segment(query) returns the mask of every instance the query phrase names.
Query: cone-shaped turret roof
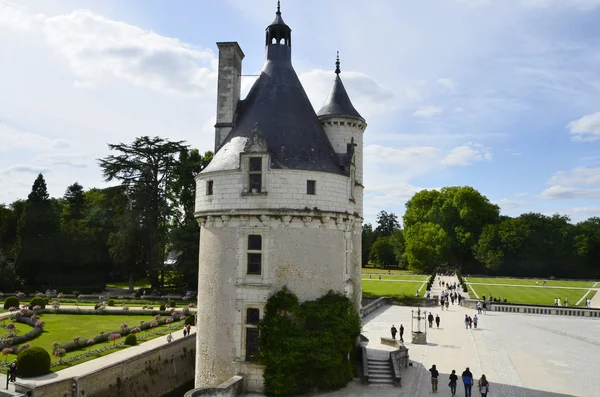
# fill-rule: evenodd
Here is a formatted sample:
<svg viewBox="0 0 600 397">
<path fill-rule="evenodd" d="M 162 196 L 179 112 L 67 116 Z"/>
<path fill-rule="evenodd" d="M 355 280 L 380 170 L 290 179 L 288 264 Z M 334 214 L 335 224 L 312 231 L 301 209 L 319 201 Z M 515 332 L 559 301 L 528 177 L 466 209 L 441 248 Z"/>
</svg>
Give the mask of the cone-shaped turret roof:
<svg viewBox="0 0 600 397">
<path fill-rule="evenodd" d="M 321 109 L 317 113 L 319 117 L 332 116 L 349 116 L 353 118 L 358 118 L 365 121 L 352 104 L 340 77 L 341 70 L 340 69 L 339 52 L 336 61 L 336 68 L 335 72 L 336 76 L 332 87 Z"/>
</svg>

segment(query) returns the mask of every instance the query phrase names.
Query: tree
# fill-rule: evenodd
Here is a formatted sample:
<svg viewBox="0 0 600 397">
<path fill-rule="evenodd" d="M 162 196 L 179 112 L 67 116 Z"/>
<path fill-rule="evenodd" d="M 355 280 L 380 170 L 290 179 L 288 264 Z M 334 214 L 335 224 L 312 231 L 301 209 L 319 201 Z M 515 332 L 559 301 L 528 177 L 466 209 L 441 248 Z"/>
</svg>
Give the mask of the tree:
<svg viewBox="0 0 600 397">
<path fill-rule="evenodd" d="M 82 186 L 77 182 L 73 183 L 75 184 L 70 185 L 67 189 L 65 193 L 64 198 L 67 204 L 64 209 L 62 217 L 63 218 L 63 222 L 73 220 L 79 220 L 83 218 L 84 206 L 84 191 Z"/>
<path fill-rule="evenodd" d="M 405 252 L 406 261 L 410 269 L 416 272 L 429 273 L 442 263 L 446 259 L 451 248 L 451 239 L 440 225 L 430 222 L 413 224 L 410 228 L 404 229 L 404 235 L 406 247 Z"/>
<path fill-rule="evenodd" d="M 362 252 L 362 266 L 363 268 L 367 266 L 369 262 L 370 253 L 374 242 L 375 238 L 374 232 L 371 224 L 368 223 L 363 226 L 362 231 L 362 242 L 361 246 Z"/>
<path fill-rule="evenodd" d="M 9 205 L 8 207 L 0 204 L 0 250 L 4 252 L 7 262 L 14 262 L 14 257 L 16 245 L 18 238 L 18 223 L 24 209 L 26 201 L 22 200 L 17 200 Z"/>
<path fill-rule="evenodd" d="M 24 278 L 28 285 L 35 287 L 37 282 L 45 278 L 44 274 L 52 273 L 53 268 L 60 260 L 60 254 L 58 241 L 59 231 L 58 217 L 54 210 L 48 194 L 46 184 L 42 174 L 39 174 L 32 187 L 18 225 L 18 239 L 15 251 L 15 262 L 18 273 Z"/>
<path fill-rule="evenodd" d="M 393 247 L 390 241 L 391 235 L 386 237 L 379 237 L 373 244 L 370 256 L 371 261 L 376 263 L 383 267 L 388 267 L 397 266 L 398 264 L 395 256 Z"/>
<path fill-rule="evenodd" d="M 195 209 L 195 195 L 196 187 L 195 176 L 209 164 L 214 154 L 208 151 L 201 155 L 197 149 L 185 149 L 180 153 L 178 166 L 174 174 L 174 181 L 172 189 L 175 205 L 173 213 L 173 222 L 170 237 L 170 249 L 178 253 L 177 267 L 184 283 L 190 288 L 196 289 L 198 280 L 198 264 L 200 229 L 195 219 L 194 213 Z"/>
<path fill-rule="evenodd" d="M 399 268 L 404 270 L 407 266 L 405 255 L 406 244 L 403 231 L 397 228 L 390 237 L 390 243 L 392 246 L 394 255 Z"/>
<path fill-rule="evenodd" d="M 398 221 L 397 215 L 393 213 L 388 213 L 385 211 L 380 211 L 376 218 L 377 222 L 377 226 L 375 230 L 376 237 L 384 237 L 391 236 L 395 230 L 400 229 L 400 225 Z"/>
<path fill-rule="evenodd" d="M 406 203 L 406 211 L 403 218 L 405 230 L 410 230 L 411 227 L 420 223 L 432 223 L 441 227 L 450 239 L 450 248 L 447 252 L 447 256 L 443 261 L 458 267 L 473 271 L 479 265 L 475 259 L 473 250 L 485 225 L 499 223 L 499 207 L 489 202 L 487 198 L 471 187 L 444 187 L 440 191 L 430 190 L 424 190 L 417 193 Z"/>
<path fill-rule="evenodd" d="M 178 165 L 177 155 L 187 148 L 182 141 L 172 142 L 159 137 L 152 137 L 144 136 L 135 139 L 132 144 L 109 144 L 110 149 L 120 153 L 116 155 L 111 155 L 98 161 L 106 181 L 119 180 L 127 187 L 127 192 L 138 215 L 142 231 L 141 240 L 145 263 L 150 275 L 150 280 L 153 287 L 159 287 L 158 272 L 163 269 L 165 255 L 166 239 L 168 231 L 168 219 L 170 214 L 169 195 L 174 173 Z"/>
</svg>

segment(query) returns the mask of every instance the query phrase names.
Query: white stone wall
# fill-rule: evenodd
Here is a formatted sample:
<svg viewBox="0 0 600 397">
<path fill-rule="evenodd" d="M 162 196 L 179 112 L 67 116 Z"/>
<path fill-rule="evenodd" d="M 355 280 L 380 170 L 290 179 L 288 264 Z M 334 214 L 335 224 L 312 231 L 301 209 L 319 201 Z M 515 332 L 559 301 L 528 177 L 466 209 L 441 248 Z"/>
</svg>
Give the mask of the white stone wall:
<svg viewBox="0 0 600 397">
<path fill-rule="evenodd" d="M 269 169 L 264 173 L 263 188 L 266 194 L 248 195 L 243 195 L 245 185 L 247 185 L 248 175 L 238 170 L 201 173 L 196 178 L 196 212 L 200 213 L 216 211 L 250 209 L 294 209 L 317 208 L 322 211 L 356 213 L 362 214 L 362 191 L 359 199 L 354 203 L 350 201 L 350 190 L 349 177 L 328 173 L 308 171 Z M 316 180 L 316 195 L 307 195 L 307 180 Z M 213 195 L 207 195 L 206 185 L 209 180 L 213 180 Z"/>
<path fill-rule="evenodd" d="M 249 377 L 248 386 L 250 391 L 262 391 L 262 372 L 256 363 L 245 363 L 246 308 L 258 308 L 263 317 L 265 302 L 271 294 L 286 286 L 302 301 L 316 299 L 331 290 L 349 294 L 351 298 L 360 309 L 360 261 L 356 262 L 354 245 L 360 228 L 360 220 L 351 215 L 343 217 L 337 213 L 321 213 L 308 216 L 298 213 L 291 215 L 229 215 L 200 217 L 201 237 L 198 306 L 198 334 L 196 375 L 196 387 L 213 386 L 236 374 L 243 374 Z M 248 234 L 261 234 L 262 242 L 262 275 L 246 275 L 247 239 Z"/>
</svg>

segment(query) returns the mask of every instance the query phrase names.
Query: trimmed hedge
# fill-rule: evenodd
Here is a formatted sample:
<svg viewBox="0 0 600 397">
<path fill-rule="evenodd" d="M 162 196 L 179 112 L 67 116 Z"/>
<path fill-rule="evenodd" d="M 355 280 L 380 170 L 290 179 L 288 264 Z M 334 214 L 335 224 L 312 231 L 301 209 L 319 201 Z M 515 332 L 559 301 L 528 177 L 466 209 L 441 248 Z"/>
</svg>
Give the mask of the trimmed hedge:
<svg viewBox="0 0 600 397">
<path fill-rule="evenodd" d="M 4 309 L 7 310 L 12 307 L 14 307 L 18 309 L 20 306 L 20 300 L 15 296 L 9 296 L 5 299 L 4 304 Z"/>
<path fill-rule="evenodd" d="M 137 338 L 135 334 L 130 334 L 125 338 L 125 342 L 124 342 L 126 345 L 133 346 L 137 344 Z"/>
<path fill-rule="evenodd" d="M 109 299 L 107 303 L 108 306 L 114 307 L 115 305 L 115 301 L 113 299 Z"/>
<path fill-rule="evenodd" d="M 50 372 L 51 358 L 49 353 L 43 348 L 34 346 L 24 350 L 17 355 L 17 372 L 18 376 L 25 378 L 41 376 Z"/>
<path fill-rule="evenodd" d="M 31 309 L 36 306 L 40 306 L 42 308 L 40 309 L 45 309 L 45 307 L 48 302 L 48 300 L 44 298 L 36 296 L 31 299 L 29 303 Z"/>
<path fill-rule="evenodd" d="M 170 300 L 169 305 L 171 308 L 175 308 L 176 306 L 176 301 L 174 300 Z"/>
<path fill-rule="evenodd" d="M 27 333 L 22 335 L 18 335 L 11 338 L 11 344 L 6 343 L 7 341 L 0 341 L 0 350 L 3 350 L 4 348 L 8 348 L 12 349 L 13 354 L 16 354 L 16 349 L 18 349 L 18 345 L 32 340 L 36 338 L 43 333 L 43 329 L 40 327 L 36 327 L 36 322 L 29 317 L 23 317 L 15 318 L 16 322 L 25 324 L 29 325 L 34 328 Z"/>
<path fill-rule="evenodd" d="M 195 326 L 195 320 L 193 315 L 191 315 L 187 317 L 185 321 L 185 325 L 188 325 Z"/>
<path fill-rule="evenodd" d="M 163 311 L 167 310 L 166 309 L 166 305 L 165 304 L 161 304 L 160 306 L 160 310 Z"/>
</svg>

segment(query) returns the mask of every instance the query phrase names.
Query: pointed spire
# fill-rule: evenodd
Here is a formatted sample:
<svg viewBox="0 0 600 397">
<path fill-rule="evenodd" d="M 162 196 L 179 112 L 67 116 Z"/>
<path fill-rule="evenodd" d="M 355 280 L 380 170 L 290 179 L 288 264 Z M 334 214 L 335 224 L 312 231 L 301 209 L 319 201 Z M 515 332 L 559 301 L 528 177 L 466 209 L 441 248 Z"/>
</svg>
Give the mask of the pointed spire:
<svg viewBox="0 0 600 397">
<path fill-rule="evenodd" d="M 281 15 L 280 6 L 280 0 L 278 0 L 277 3 L 277 10 L 276 14 L 279 15 Z"/>
<path fill-rule="evenodd" d="M 347 116 L 364 120 L 360 114 L 356 110 L 352 104 L 350 99 L 339 75 L 341 72 L 340 66 L 339 51 L 337 51 L 335 77 L 334 83 L 322 107 L 317 113 L 318 117 L 337 116 Z"/>
<path fill-rule="evenodd" d="M 336 66 L 335 72 L 338 76 L 341 73 L 340 66 L 339 51 L 337 51 Z"/>
</svg>

